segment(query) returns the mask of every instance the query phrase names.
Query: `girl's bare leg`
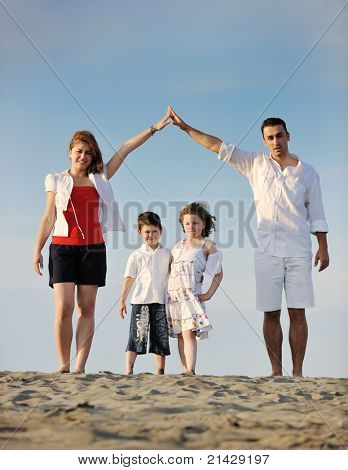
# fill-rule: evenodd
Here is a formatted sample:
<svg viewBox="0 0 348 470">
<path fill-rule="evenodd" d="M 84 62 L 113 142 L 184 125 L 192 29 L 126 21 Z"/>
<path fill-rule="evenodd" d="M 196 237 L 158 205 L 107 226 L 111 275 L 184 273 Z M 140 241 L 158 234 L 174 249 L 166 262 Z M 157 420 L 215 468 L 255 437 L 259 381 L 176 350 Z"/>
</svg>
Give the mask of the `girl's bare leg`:
<svg viewBox="0 0 348 470">
<path fill-rule="evenodd" d="M 75 283 L 56 283 L 52 286 L 54 287 L 55 309 L 55 321 L 54 325 L 55 333 L 55 341 L 60 365 L 58 370 L 61 372 L 70 372 L 70 356 L 73 333 L 72 322 L 72 318 L 74 307 L 74 303 Z"/>
<path fill-rule="evenodd" d="M 137 357 L 137 353 L 136 353 L 132 351 L 127 351 L 126 354 L 126 367 L 125 374 L 128 375 L 133 374 L 133 371 L 135 363 Z"/>
<path fill-rule="evenodd" d="M 186 369 L 189 373 L 189 371 L 195 372 L 197 353 L 197 342 L 195 333 L 192 330 L 182 331 L 184 346 L 184 353 L 186 361 Z"/>
<path fill-rule="evenodd" d="M 94 333 L 94 318 L 95 304 L 98 286 L 94 285 L 77 285 L 77 304 L 78 320 L 76 334 L 76 351 L 75 370 L 79 372 L 84 372 L 92 342 Z"/>
<path fill-rule="evenodd" d="M 183 366 L 184 372 L 186 372 L 187 371 L 185 354 L 184 349 L 184 342 L 183 335 L 180 333 L 178 336 L 178 349 L 181 362 Z"/>
<path fill-rule="evenodd" d="M 154 354 L 155 359 L 157 367 L 157 371 L 158 375 L 162 375 L 164 374 L 165 366 L 165 356 L 158 355 Z"/>
</svg>

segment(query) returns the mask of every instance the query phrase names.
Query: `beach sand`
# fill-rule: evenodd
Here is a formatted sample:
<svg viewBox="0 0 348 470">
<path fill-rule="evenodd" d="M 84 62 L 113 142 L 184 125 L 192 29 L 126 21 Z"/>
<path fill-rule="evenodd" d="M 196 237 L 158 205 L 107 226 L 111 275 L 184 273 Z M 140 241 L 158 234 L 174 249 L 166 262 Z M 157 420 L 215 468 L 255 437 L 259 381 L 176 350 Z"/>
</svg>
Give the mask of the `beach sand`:
<svg viewBox="0 0 348 470">
<path fill-rule="evenodd" d="M 175 375 L 158 376 L 151 374 L 120 375 L 105 371 L 94 374 L 51 374 L 36 372 L 5 372 L 0 373 L 0 448 L 7 449 L 343 449 L 348 447 L 348 379 L 330 378 L 311 378 L 295 379 L 287 377 L 203 376 L 186 377 Z"/>
</svg>

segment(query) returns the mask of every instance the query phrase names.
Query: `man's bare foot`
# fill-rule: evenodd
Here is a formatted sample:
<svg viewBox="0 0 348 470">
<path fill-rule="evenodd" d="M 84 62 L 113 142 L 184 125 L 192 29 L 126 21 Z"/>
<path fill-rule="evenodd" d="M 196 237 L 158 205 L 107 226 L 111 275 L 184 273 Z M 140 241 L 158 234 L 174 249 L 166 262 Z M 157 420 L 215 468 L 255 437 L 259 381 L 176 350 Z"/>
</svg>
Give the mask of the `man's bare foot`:
<svg viewBox="0 0 348 470">
<path fill-rule="evenodd" d="M 160 368 L 157 370 L 157 375 L 165 375 L 164 369 Z"/>
<path fill-rule="evenodd" d="M 293 377 L 301 377 L 299 378 L 303 377 L 303 376 L 302 372 L 298 372 L 298 373 L 293 372 Z"/>
<path fill-rule="evenodd" d="M 67 369 L 66 367 L 62 367 L 60 368 L 55 372 L 59 373 L 63 373 L 62 374 L 66 373 L 70 373 L 70 369 Z"/>
</svg>

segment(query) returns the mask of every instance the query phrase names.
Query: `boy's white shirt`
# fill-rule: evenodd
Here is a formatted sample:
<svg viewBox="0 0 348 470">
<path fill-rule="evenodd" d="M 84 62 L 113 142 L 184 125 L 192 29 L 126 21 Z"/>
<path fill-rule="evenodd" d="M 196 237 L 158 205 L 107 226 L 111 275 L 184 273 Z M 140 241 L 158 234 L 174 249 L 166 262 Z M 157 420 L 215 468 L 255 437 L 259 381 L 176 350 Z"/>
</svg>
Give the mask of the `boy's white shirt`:
<svg viewBox="0 0 348 470">
<path fill-rule="evenodd" d="M 135 286 L 131 300 L 131 304 L 149 304 L 154 303 L 165 304 L 167 289 L 171 253 L 170 250 L 160 245 L 154 250 L 144 243 L 140 248 L 132 253 L 128 259 L 124 277 L 128 277 L 135 278 Z"/>
</svg>

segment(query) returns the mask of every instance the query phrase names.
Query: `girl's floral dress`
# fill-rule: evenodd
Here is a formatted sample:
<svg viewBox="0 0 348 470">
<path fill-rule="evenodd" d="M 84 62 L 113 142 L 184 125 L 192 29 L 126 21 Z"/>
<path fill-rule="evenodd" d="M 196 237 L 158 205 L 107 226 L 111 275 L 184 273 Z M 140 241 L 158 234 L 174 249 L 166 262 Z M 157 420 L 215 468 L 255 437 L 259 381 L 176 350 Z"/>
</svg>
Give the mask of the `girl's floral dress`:
<svg viewBox="0 0 348 470">
<path fill-rule="evenodd" d="M 203 339 L 208 337 L 208 331 L 213 328 L 207 316 L 204 303 L 200 302 L 197 296 L 202 293 L 202 274 L 207 274 L 212 277 L 221 272 L 222 253 L 218 251 L 210 255 L 206 258 L 203 248 L 205 243 L 199 248 L 193 248 L 185 245 L 185 239 L 177 243 L 172 249 L 173 260 L 171 266 L 171 271 L 168 283 L 168 290 L 166 308 L 168 321 L 169 335 L 176 338 L 178 334 L 186 330 L 192 330 L 196 332 L 197 339 Z"/>
</svg>

